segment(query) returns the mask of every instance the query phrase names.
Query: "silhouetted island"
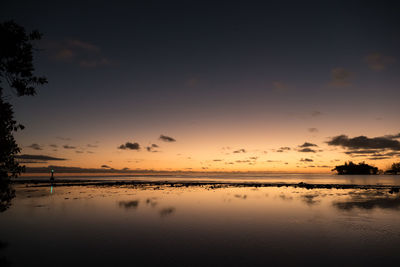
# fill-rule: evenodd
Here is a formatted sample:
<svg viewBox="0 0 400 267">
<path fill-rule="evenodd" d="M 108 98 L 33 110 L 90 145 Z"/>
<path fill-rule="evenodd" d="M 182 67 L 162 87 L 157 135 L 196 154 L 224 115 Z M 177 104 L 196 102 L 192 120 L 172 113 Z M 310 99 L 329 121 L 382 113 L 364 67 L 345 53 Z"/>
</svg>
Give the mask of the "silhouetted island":
<svg viewBox="0 0 400 267">
<path fill-rule="evenodd" d="M 336 171 L 340 175 L 374 175 L 378 174 L 378 168 L 367 164 L 363 162 L 363 163 L 356 164 L 351 161 L 347 162 L 343 165 L 339 165 L 335 167 L 332 171 Z"/>
</svg>

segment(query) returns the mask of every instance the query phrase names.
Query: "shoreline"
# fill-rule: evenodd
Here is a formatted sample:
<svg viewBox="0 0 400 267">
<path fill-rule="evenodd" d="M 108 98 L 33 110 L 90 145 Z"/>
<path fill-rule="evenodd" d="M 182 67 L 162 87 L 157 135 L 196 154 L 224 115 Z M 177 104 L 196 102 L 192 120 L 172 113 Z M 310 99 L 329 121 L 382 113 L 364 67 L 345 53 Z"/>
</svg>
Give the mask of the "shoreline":
<svg viewBox="0 0 400 267">
<path fill-rule="evenodd" d="M 32 179 L 30 180 L 11 181 L 13 185 L 25 185 L 29 187 L 66 186 L 145 186 L 159 186 L 182 187 L 209 186 L 212 188 L 237 187 L 288 187 L 312 189 L 379 189 L 383 190 L 386 189 L 391 191 L 389 192 L 398 193 L 400 190 L 400 185 L 371 185 L 349 184 L 331 184 L 307 183 L 301 182 L 297 183 L 269 182 L 237 182 L 203 181 L 155 181 L 135 180 L 125 181 L 103 180 L 59 180 L 52 182 L 45 180 L 38 180 Z"/>
</svg>

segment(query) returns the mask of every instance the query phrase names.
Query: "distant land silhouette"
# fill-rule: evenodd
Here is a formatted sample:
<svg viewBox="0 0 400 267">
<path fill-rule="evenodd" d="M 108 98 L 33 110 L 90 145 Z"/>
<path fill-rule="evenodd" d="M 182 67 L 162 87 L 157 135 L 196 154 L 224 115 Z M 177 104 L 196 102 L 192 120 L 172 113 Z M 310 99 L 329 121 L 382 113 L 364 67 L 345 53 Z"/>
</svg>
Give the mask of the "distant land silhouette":
<svg viewBox="0 0 400 267">
<path fill-rule="evenodd" d="M 374 175 L 378 174 L 378 168 L 367 164 L 363 162 L 363 163 L 356 164 L 351 161 L 347 162 L 343 165 L 339 165 L 335 167 L 332 171 L 337 171 L 337 174 L 342 175 Z"/>
</svg>

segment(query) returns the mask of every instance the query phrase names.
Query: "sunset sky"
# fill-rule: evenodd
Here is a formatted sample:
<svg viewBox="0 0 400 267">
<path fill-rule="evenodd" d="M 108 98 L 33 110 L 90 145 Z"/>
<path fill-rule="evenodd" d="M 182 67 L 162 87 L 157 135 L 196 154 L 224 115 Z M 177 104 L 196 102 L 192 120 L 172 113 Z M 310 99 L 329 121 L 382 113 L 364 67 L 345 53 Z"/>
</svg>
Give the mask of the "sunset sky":
<svg viewBox="0 0 400 267">
<path fill-rule="evenodd" d="M 97 1 L 16 1 L 0 4 L 2 21 L 12 19 L 29 30 L 39 29 L 43 34 L 35 60 L 37 75 L 45 75 L 50 83 L 38 90 L 38 96 L 18 98 L 10 92 L 5 92 L 14 106 L 17 120 L 27 128 L 15 136 L 22 149 L 21 161 L 32 167 L 52 165 L 91 168 L 214 171 L 256 171 L 329 172 L 334 166 L 349 160 L 366 162 L 385 170 L 392 162 L 400 161 L 400 4 L 393 1 L 258 1 L 135 1 L 115 1 L 104 3 Z"/>
</svg>

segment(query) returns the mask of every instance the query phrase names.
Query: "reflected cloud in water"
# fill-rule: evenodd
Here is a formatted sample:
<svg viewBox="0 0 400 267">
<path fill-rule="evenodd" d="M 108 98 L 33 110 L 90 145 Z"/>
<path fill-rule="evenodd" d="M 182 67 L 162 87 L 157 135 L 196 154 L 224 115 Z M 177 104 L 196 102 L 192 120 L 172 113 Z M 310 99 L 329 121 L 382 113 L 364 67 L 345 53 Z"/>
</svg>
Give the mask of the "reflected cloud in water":
<svg viewBox="0 0 400 267">
<path fill-rule="evenodd" d="M 158 205 L 158 203 L 155 199 L 157 198 L 149 198 L 146 200 L 146 204 L 152 206 L 150 207 L 154 207 Z"/>
<path fill-rule="evenodd" d="M 175 208 L 173 207 L 169 207 L 161 209 L 159 213 L 161 217 L 164 217 L 172 215 L 175 211 Z"/>
<path fill-rule="evenodd" d="M 121 201 L 118 203 L 119 207 L 127 209 L 135 209 L 137 208 L 139 204 L 139 200 L 134 200 L 132 201 Z"/>
<path fill-rule="evenodd" d="M 334 201 L 333 204 L 335 207 L 341 210 L 348 210 L 346 211 L 352 210 L 356 208 L 360 209 L 371 210 L 377 208 L 383 209 L 387 209 L 400 210 L 400 196 L 397 194 L 394 195 L 389 193 L 377 190 L 372 191 L 366 191 L 362 192 L 358 191 L 349 192 L 350 197 L 346 200 L 342 201 Z"/>
<path fill-rule="evenodd" d="M 317 204 L 321 202 L 321 200 L 315 198 L 317 198 L 321 196 L 318 194 L 305 194 L 301 196 L 302 201 L 308 205 L 311 206 Z"/>
</svg>

